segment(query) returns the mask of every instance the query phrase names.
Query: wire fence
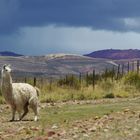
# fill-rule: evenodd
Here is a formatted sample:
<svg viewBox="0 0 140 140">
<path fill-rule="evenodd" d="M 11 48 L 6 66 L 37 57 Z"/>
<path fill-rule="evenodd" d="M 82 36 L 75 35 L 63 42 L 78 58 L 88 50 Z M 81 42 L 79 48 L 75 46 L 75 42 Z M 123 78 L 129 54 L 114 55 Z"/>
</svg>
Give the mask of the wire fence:
<svg viewBox="0 0 140 140">
<path fill-rule="evenodd" d="M 13 78 L 13 82 L 22 82 L 32 84 L 33 86 L 37 86 L 41 88 L 46 85 L 49 85 L 49 87 L 51 90 L 53 82 L 54 83 L 56 83 L 56 85 L 61 86 L 69 86 L 77 88 L 76 87 L 76 86 L 80 88 L 84 82 L 85 86 L 87 86 L 92 85 L 94 90 L 95 84 L 96 86 L 97 81 L 105 80 L 106 81 L 109 77 L 112 81 L 113 82 L 114 80 L 118 80 L 121 78 L 126 74 L 130 72 L 136 72 L 138 75 L 140 71 L 139 67 L 140 63 L 139 60 L 135 60 L 137 61 L 130 61 L 124 64 L 124 63 L 116 65 L 115 65 L 111 68 L 105 68 L 104 72 L 100 73 L 98 73 L 98 71 L 94 69 L 93 70 L 92 72 L 80 73 L 78 74 L 80 75 L 69 74 L 61 76 L 58 78 L 57 79 L 50 76 L 49 78 L 43 77 L 15 77 Z"/>
</svg>

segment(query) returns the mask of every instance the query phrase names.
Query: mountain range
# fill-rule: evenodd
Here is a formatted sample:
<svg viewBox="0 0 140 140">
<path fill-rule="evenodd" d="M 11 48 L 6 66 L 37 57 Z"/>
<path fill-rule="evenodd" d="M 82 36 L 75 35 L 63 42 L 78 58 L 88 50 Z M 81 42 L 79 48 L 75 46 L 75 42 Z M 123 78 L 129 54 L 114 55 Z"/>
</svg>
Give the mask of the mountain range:
<svg viewBox="0 0 140 140">
<path fill-rule="evenodd" d="M 119 50 L 115 49 L 109 49 L 105 50 L 95 51 L 91 53 L 84 55 L 86 56 L 94 58 L 102 58 L 115 60 L 128 59 L 133 59 L 140 58 L 140 50 L 136 49 L 121 50 L 117 49 Z"/>
<path fill-rule="evenodd" d="M 104 50 L 98 51 L 85 55 L 65 54 L 53 54 L 41 56 L 26 56 L 18 54 L 11 52 L 0 52 L 0 66 L 1 68 L 3 64 L 11 64 L 13 70 L 14 76 L 34 76 L 57 77 L 64 76 L 67 74 L 72 74 L 77 75 L 81 73 L 85 75 L 87 72 L 92 73 L 93 69 L 94 70 L 98 73 L 102 73 L 106 68 L 111 69 L 115 66 L 117 69 L 118 64 L 124 64 L 127 69 L 127 65 L 128 61 L 132 61 L 136 60 L 140 58 L 140 50 L 131 50 L 133 49 L 127 50 L 114 50 L 110 49 L 108 50 Z"/>
<path fill-rule="evenodd" d="M 94 70 L 96 70 L 96 73 L 102 72 L 104 71 L 106 67 L 111 68 L 113 67 L 114 63 L 112 61 L 104 59 L 96 59 L 80 55 L 66 54 L 54 54 L 56 55 L 37 56 L 22 56 L 18 57 L 8 56 L 0 56 L 0 66 L 1 68 L 3 64 L 11 64 L 12 70 L 13 68 L 14 75 L 19 76 L 38 76 L 53 77 L 64 76 L 68 74 L 80 75 L 78 74 L 81 73 L 85 75 L 88 71 L 90 73 Z"/>
</svg>

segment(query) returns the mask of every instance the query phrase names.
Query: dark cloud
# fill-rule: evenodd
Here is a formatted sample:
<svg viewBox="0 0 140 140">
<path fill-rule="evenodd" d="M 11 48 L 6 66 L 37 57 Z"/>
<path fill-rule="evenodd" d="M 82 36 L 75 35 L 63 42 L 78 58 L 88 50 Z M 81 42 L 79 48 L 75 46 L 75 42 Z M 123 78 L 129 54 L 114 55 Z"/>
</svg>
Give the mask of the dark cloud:
<svg viewBox="0 0 140 140">
<path fill-rule="evenodd" d="M 140 22 L 136 20 L 140 17 L 140 0 L 0 0 L 0 28 L 1 34 L 5 34 L 14 32 L 15 31 L 21 27 L 30 26 L 43 26 L 53 24 L 57 26 L 81 26 L 90 27 L 94 29 L 114 30 L 121 31 L 127 31 L 132 30 L 136 31 L 140 29 L 140 26 L 132 27 L 133 22 Z M 134 21 L 127 24 L 127 27 L 124 19 L 134 19 Z"/>
</svg>

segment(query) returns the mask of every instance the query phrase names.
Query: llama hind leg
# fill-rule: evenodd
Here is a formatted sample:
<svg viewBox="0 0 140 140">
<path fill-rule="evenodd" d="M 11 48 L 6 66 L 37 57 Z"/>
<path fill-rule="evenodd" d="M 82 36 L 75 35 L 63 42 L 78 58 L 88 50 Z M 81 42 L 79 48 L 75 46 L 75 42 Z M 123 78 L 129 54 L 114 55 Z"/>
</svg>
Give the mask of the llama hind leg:
<svg viewBox="0 0 140 140">
<path fill-rule="evenodd" d="M 24 112 L 20 118 L 19 120 L 21 120 L 25 117 L 23 116 L 26 116 L 29 110 L 28 109 L 28 105 L 30 104 L 26 103 L 23 110 L 24 110 Z"/>
<path fill-rule="evenodd" d="M 31 108 L 32 108 L 32 109 L 34 113 L 35 114 L 34 121 L 38 121 L 38 113 L 39 115 L 38 111 L 39 113 L 38 106 L 38 102 L 37 98 L 32 98 L 29 103 Z"/>
<path fill-rule="evenodd" d="M 35 109 L 34 113 L 35 113 L 34 121 L 38 121 L 38 109 Z"/>
<path fill-rule="evenodd" d="M 33 104 L 29 106 L 32 108 L 32 109 L 35 115 L 34 120 L 34 121 L 38 121 L 38 104 Z"/>
<path fill-rule="evenodd" d="M 37 105 L 33 105 L 35 106 L 32 106 L 33 111 L 35 115 L 34 120 L 34 121 L 38 121 L 38 109 Z"/>
</svg>

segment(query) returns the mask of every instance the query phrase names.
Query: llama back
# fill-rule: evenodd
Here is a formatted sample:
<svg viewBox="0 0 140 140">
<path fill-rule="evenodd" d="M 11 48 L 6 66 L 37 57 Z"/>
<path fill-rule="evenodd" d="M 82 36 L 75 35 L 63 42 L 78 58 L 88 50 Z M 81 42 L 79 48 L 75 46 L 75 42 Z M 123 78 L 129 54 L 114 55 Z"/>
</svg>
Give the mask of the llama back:
<svg viewBox="0 0 140 140">
<path fill-rule="evenodd" d="M 14 95 L 14 99 L 17 103 L 17 104 L 21 103 L 19 104 L 23 104 L 30 100 L 32 98 L 37 98 L 37 92 L 35 88 L 29 84 L 25 83 L 12 83 L 13 91 Z"/>
</svg>

